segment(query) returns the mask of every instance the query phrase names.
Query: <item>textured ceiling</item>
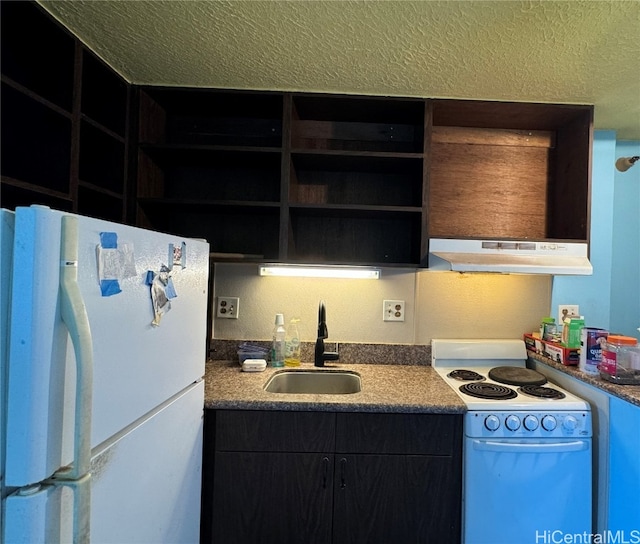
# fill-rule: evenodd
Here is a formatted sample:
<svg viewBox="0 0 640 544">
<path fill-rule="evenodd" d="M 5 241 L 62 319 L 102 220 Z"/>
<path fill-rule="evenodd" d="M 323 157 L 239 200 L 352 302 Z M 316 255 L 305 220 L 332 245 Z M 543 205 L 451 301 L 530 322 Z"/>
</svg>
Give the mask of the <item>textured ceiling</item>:
<svg viewBox="0 0 640 544">
<path fill-rule="evenodd" d="M 595 104 L 595 128 L 616 130 L 618 139 L 640 140 L 640 0 L 603 1 L 524 1 L 298 0 L 294 1 L 160 0 L 117 1 L 109 0 L 39 0 L 42 5 L 131 83 L 245 89 L 263 89 L 382 95 Z"/>
</svg>

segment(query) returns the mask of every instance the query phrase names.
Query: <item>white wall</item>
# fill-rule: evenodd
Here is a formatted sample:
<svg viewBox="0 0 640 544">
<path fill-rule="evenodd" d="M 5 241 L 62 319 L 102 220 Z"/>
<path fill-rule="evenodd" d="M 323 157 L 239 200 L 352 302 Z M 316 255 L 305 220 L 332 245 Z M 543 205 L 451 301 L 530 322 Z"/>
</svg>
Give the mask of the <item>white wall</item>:
<svg viewBox="0 0 640 544">
<path fill-rule="evenodd" d="M 536 330 L 541 316 L 548 314 L 552 280 L 547 276 L 484 274 L 465 274 L 424 270 L 384 268 L 381 280 L 364 280 L 258 277 L 256 264 L 216 264 L 213 296 L 240 296 L 239 320 L 214 319 L 214 339 L 266 340 L 271 338 L 275 313 L 284 313 L 287 320 L 294 316 L 302 319 L 299 329 L 302 341 L 314 341 L 317 333 L 317 311 L 319 299 L 326 300 L 329 341 L 362 343 L 427 344 L 435 337 L 494 338 L 498 337 L 519 338 L 525 332 Z M 406 301 L 406 322 L 382 322 L 383 303 L 385 299 Z"/>
</svg>

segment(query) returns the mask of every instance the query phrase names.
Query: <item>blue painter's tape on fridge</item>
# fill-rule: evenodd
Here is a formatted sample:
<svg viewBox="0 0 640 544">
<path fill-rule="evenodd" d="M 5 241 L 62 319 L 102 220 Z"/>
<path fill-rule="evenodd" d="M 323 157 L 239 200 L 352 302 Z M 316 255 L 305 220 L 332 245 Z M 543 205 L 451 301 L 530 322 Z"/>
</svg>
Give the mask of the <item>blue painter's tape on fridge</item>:
<svg viewBox="0 0 640 544">
<path fill-rule="evenodd" d="M 112 260 L 117 262 L 117 255 L 115 259 L 109 259 L 109 252 L 117 253 L 117 234 L 114 232 L 100 232 L 100 243 L 99 260 L 100 286 L 102 297 L 112 296 L 121 292 L 120 285 L 118 279 L 108 276 L 115 273 L 111 266 L 104 266 Z"/>
<path fill-rule="evenodd" d="M 121 292 L 121 287 L 120 289 L 119 281 L 114 279 L 108 279 L 106 280 L 100 280 L 100 287 L 102 296 L 111 296 L 117 294 Z"/>
<path fill-rule="evenodd" d="M 172 278 L 169 277 L 165 290 L 166 295 L 168 299 L 172 299 L 177 297 L 177 294 L 173 283 Z"/>
<path fill-rule="evenodd" d="M 117 234 L 114 232 L 100 232 L 100 242 L 102 247 L 106 249 L 117 249 Z"/>
</svg>

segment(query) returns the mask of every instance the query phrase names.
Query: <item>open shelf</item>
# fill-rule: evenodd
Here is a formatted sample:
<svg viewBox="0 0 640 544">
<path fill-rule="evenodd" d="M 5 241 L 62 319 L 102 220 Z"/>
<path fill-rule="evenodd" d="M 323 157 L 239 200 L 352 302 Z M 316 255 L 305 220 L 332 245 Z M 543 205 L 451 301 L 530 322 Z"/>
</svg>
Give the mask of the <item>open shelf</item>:
<svg viewBox="0 0 640 544">
<path fill-rule="evenodd" d="M 422 174 L 423 162 L 422 156 L 414 156 L 410 158 L 401 158 L 386 156 L 341 155 L 317 153 L 292 153 L 291 181 L 289 187 L 289 197 L 290 203 L 362 205 L 379 206 L 399 206 L 420 207 L 422 203 L 422 194 L 423 178 Z"/>
<path fill-rule="evenodd" d="M 160 146 L 141 146 L 141 150 L 147 156 L 140 162 L 146 166 L 139 170 L 139 191 L 143 192 L 148 181 L 162 179 L 158 184 L 164 188 L 155 194 L 148 190 L 147 195 L 168 198 L 268 202 L 280 202 L 280 168 L 281 158 L 279 152 L 245 151 L 216 149 L 212 147 L 198 147 L 162 145 Z"/>
<path fill-rule="evenodd" d="M 424 141 L 424 101 L 408 99 L 387 99 L 367 97 L 353 97 L 318 95 L 293 95 L 293 114 L 291 124 L 291 149 L 325 149 L 332 150 L 410 153 L 422 153 Z"/>
<path fill-rule="evenodd" d="M 66 211 L 72 211 L 73 207 L 73 202 L 66 193 L 50 190 L 42 190 L 41 186 L 36 186 L 17 180 L 3 176 L 0 186 L 0 200 L 3 208 L 14 210 L 18 206 L 29 206 L 34 204 L 47 206 L 51 208 Z"/>
<path fill-rule="evenodd" d="M 405 211 L 379 208 L 315 207 L 306 206 L 290 208 L 290 222 L 289 261 L 296 262 L 345 264 L 406 265 L 410 263 L 419 263 L 419 256 L 422 219 L 421 210 Z"/>
<path fill-rule="evenodd" d="M 117 74 L 88 51 L 84 50 L 82 65 L 82 89 L 81 110 L 84 115 L 122 138 L 126 136 L 127 121 L 128 87 L 125 81 Z"/>
<path fill-rule="evenodd" d="M 1 132 L 2 175 L 59 192 L 68 193 L 70 189 L 69 184 L 71 157 L 71 140 L 72 122 L 70 116 L 63 115 L 45 105 L 40 101 L 20 92 L 3 82 L 2 87 L 1 115 L 2 119 Z"/>
<path fill-rule="evenodd" d="M 434 100 L 429 172 L 428 217 L 428 235 L 436 237 L 588 240 L 588 211 L 590 160 L 593 107 L 585 106 L 444 100 Z"/>
<path fill-rule="evenodd" d="M 107 190 L 122 194 L 125 188 L 125 174 L 126 170 L 125 159 L 125 145 L 122 139 L 112 137 L 89 122 L 83 121 L 81 125 L 80 142 L 79 175 L 80 180 L 91 183 Z"/>
<path fill-rule="evenodd" d="M 265 93 L 237 92 L 228 92 L 200 89 L 145 88 L 140 93 L 140 129 L 139 142 L 144 143 L 160 143 L 218 145 L 256 147 L 280 147 L 282 143 L 282 95 Z"/>
<path fill-rule="evenodd" d="M 165 199 L 138 199 L 141 217 L 154 229 L 187 237 L 206 239 L 210 245 L 211 252 L 255 255 L 270 260 L 278 260 L 279 206 L 269 205 L 228 205 L 224 203 L 189 200 L 185 201 Z"/>
<path fill-rule="evenodd" d="M 56 23 L 35 3 L 23 1 L 6 1 L 0 3 L 0 17 L 2 41 L 1 54 L 1 67 L 3 76 L 8 77 L 26 89 L 67 111 L 72 112 L 73 100 L 74 61 L 75 39 Z"/>
<path fill-rule="evenodd" d="M 55 208 L 117 221 L 126 221 L 127 197 L 129 86 L 118 74 L 100 60 L 35 2 L 3 2 L 0 7 L 2 11 L 2 182 L 3 206 L 45 204 Z"/>
</svg>

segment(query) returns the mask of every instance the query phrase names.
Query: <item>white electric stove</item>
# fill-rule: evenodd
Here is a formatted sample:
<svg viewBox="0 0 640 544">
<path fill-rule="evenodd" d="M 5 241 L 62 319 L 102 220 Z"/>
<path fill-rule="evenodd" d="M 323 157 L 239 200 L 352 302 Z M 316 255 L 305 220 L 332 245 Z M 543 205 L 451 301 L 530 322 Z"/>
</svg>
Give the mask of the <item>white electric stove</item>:
<svg viewBox="0 0 640 544">
<path fill-rule="evenodd" d="M 547 380 L 545 376 L 526 367 L 526 349 L 523 340 L 501 339 L 493 340 L 433 339 L 432 344 L 432 367 L 468 406 L 464 421 L 463 540 L 464 544 L 514 544 L 520 542 L 538 542 L 548 534 L 574 535 L 591 532 L 592 476 L 591 413 L 588 403 Z"/>
<path fill-rule="evenodd" d="M 533 370 L 526 368 L 526 350 L 524 342 L 520 340 L 447 340 L 432 340 L 432 366 L 441 377 L 451 386 L 467 405 L 468 410 L 498 409 L 513 411 L 539 410 L 548 411 L 589 411 L 588 403 L 556 385 L 548 382 L 545 376 Z"/>
</svg>

